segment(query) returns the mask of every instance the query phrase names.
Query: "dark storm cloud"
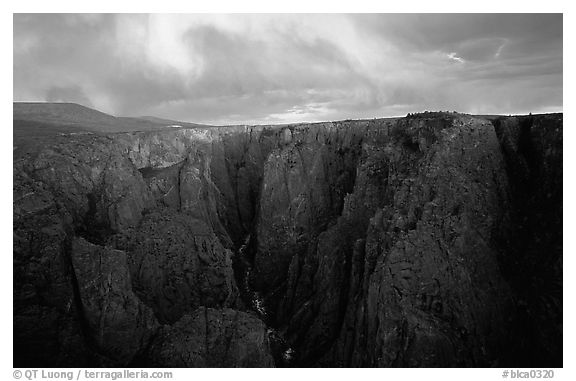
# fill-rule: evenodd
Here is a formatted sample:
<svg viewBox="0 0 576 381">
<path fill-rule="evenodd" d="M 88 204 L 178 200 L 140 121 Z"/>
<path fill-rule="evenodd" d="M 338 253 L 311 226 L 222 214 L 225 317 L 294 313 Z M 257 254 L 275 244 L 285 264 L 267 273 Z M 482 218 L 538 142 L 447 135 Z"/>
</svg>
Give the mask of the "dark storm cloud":
<svg viewBox="0 0 576 381">
<path fill-rule="evenodd" d="M 203 26 L 189 30 L 186 39 L 205 62 L 205 69 L 201 78 L 195 83 L 195 87 L 202 90 L 202 94 L 241 95 L 248 93 L 259 93 L 272 90 L 291 90 L 317 87 L 324 88 L 350 86 L 355 82 L 362 80 L 362 76 L 355 72 L 344 51 L 340 49 L 329 41 L 322 39 L 306 41 L 288 33 L 276 33 L 273 44 L 223 32 L 211 26 Z"/>
<path fill-rule="evenodd" d="M 394 14 L 380 15 L 373 15 L 361 15 L 354 18 L 358 27 L 368 31 L 368 35 L 379 36 L 384 39 L 393 41 L 407 50 L 430 51 L 443 49 L 448 50 L 478 42 L 500 41 L 508 39 L 522 50 L 533 48 L 540 50 L 547 47 L 554 49 L 562 46 L 562 15 L 558 14 Z"/>
<path fill-rule="evenodd" d="M 440 15 L 161 15 L 14 15 L 14 96 L 17 101 L 71 101 L 89 105 L 117 115 L 152 115 L 191 121 L 221 123 L 257 123 L 387 116 L 428 109 L 446 109 L 478 113 L 520 113 L 562 110 L 562 15 Z"/>
</svg>

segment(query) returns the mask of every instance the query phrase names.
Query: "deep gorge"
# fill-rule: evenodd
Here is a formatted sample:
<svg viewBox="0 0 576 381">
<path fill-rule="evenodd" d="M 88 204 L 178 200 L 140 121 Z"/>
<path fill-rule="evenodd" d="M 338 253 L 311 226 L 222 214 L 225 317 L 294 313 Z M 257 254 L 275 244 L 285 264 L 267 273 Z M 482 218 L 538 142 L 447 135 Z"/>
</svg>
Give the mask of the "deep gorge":
<svg viewBox="0 0 576 381">
<path fill-rule="evenodd" d="M 439 113 L 397 118 L 275 126 L 244 126 L 60 137 L 52 146 L 14 153 L 14 364 L 19 367 L 64 366 L 139 366 L 196 367 L 200 366 L 455 367 L 515 366 L 554 367 L 562 365 L 562 114 L 484 119 L 461 114 Z"/>
</svg>

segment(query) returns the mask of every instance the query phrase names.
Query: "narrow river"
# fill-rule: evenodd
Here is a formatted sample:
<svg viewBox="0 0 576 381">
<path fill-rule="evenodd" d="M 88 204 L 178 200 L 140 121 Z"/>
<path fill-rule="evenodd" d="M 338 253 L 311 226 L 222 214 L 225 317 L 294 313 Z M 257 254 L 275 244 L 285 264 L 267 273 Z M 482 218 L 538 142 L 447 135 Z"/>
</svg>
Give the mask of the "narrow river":
<svg viewBox="0 0 576 381">
<path fill-rule="evenodd" d="M 240 248 L 236 253 L 233 260 L 233 265 L 236 279 L 239 289 L 241 297 L 247 307 L 257 313 L 260 318 L 266 325 L 272 352 L 277 367 L 290 367 L 294 361 L 295 352 L 289 345 L 280 332 L 276 329 L 271 327 L 273 325 L 266 309 L 265 302 L 261 295 L 258 291 L 253 290 L 250 284 L 250 277 L 252 270 L 253 256 L 251 252 L 252 248 L 251 243 L 251 235 L 249 234 Z"/>
</svg>

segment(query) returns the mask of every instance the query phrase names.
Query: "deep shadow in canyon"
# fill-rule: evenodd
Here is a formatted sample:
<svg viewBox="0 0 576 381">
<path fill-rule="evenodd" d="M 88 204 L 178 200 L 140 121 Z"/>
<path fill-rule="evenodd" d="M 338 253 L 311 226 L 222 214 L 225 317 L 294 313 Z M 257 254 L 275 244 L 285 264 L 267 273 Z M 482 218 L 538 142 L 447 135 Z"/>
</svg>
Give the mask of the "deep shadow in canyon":
<svg viewBox="0 0 576 381">
<path fill-rule="evenodd" d="M 402 118 L 287 125 L 192 128 L 99 135 L 63 135 L 42 146 L 16 145 L 14 153 L 14 367 L 86 366 L 221 367 L 562 367 L 562 114 L 484 118 L 452 113 L 424 113 Z"/>
</svg>

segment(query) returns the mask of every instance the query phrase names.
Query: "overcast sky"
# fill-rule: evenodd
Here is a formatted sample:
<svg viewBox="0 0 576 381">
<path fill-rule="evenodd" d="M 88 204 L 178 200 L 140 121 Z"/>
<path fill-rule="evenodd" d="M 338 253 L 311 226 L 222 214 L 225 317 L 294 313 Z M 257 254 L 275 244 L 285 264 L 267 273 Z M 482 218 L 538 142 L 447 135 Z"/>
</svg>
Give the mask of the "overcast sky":
<svg viewBox="0 0 576 381">
<path fill-rule="evenodd" d="M 239 123 L 273 123 L 395 116 L 426 110 L 454 110 L 470 113 L 529 113 L 562 111 L 562 15 L 523 15 L 441 14 L 419 15 L 380 14 L 358 15 L 59 15 L 14 15 L 14 101 L 75 102 L 119 116 L 151 115 L 185 121 L 222 124 Z"/>
</svg>

